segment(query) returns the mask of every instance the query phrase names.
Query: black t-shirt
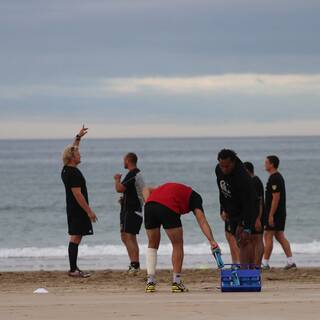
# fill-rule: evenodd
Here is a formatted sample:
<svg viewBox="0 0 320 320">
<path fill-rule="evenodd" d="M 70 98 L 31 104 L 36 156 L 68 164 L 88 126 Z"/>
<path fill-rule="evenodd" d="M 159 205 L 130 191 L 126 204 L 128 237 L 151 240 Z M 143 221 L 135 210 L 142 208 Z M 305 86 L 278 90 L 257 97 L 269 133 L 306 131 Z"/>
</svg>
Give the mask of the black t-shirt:
<svg viewBox="0 0 320 320">
<path fill-rule="evenodd" d="M 219 190 L 219 195 L 221 208 L 221 212 L 224 211 L 228 213 L 231 221 L 233 221 L 244 224 L 245 228 L 252 229 L 258 213 L 257 208 L 258 198 L 254 186 L 252 178 L 249 175 L 240 159 L 237 159 L 235 167 L 233 171 L 230 175 L 224 175 L 218 164 L 215 171 L 217 179 L 217 183 Z"/>
<path fill-rule="evenodd" d="M 121 184 L 127 188 L 123 194 L 123 199 L 121 209 L 122 212 L 137 212 L 141 214 L 144 202 L 142 192 L 145 185 L 142 175 L 139 169 L 137 168 L 128 172 L 128 173 L 122 181 Z"/>
<path fill-rule="evenodd" d="M 81 188 L 81 192 L 89 205 L 86 183 L 85 179 L 82 174 L 80 170 L 75 167 L 68 166 L 64 166 L 62 170 L 61 177 L 65 186 L 66 192 L 67 214 L 71 216 L 83 215 L 87 216 L 87 214 L 81 207 L 78 203 L 73 194 L 71 189 L 77 187 Z"/>
<path fill-rule="evenodd" d="M 275 216 L 285 216 L 286 214 L 286 191 L 284 178 L 282 176 L 279 172 L 276 172 L 269 177 L 266 188 L 266 210 L 268 215 L 269 213 L 271 208 L 272 200 L 272 195 L 275 193 L 280 193 L 280 201 L 278 207 L 276 211 Z"/>
<path fill-rule="evenodd" d="M 263 210 L 262 215 L 263 217 L 264 211 L 264 187 L 262 182 L 258 176 L 253 176 L 252 179 L 254 186 L 255 190 L 259 200 L 258 207 L 258 216 L 260 213 L 260 201 L 262 201 L 262 206 Z"/>
</svg>

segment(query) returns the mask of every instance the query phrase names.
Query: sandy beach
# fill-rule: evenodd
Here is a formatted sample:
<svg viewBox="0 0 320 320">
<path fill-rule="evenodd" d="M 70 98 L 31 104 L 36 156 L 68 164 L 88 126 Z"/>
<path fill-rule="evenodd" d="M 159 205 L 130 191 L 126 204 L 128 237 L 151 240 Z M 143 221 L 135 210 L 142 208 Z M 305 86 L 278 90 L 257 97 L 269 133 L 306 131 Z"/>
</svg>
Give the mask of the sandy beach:
<svg viewBox="0 0 320 320">
<path fill-rule="evenodd" d="M 0 320 L 23 319 L 111 319 L 166 319 L 170 318 L 195 319 L 319 319 L 320 305 L 320 268 L 306 268 L 287 272 L 277 269 L 263 273 L 263 293 L 221 293 L 216 287 L 219 281 L 218 272 L 210 270 L 185 270 L 184 275 L 184 280 L 191 292 L 183 294 L 171 294 L 170 289 L 170 272 L 166 270 L 158 272 L 158 292 L 154 294 L 144 294 L 145 274 L 143 270 L 140 275 L 133 277 L 122 271 L 99 271 L 93 272 L 92 277 L 87 279 L 72 279 L 62 272 L 5 272 L 0 275 Z M 34 294 L 33 291 L 41 286 L 48 290 L 49 294 Z"/>
</svg>

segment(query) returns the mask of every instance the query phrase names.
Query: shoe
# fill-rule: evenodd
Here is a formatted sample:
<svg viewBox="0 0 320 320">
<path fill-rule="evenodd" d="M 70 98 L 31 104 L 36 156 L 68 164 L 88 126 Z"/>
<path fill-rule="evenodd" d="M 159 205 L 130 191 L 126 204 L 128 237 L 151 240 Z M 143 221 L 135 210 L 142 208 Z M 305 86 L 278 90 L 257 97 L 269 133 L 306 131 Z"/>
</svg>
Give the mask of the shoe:
<svg viewBox="0 0 320 320">
<path fill-rule="evenodd" d="M 156 290 L 156 284 L 151 282 L 149 283 L 147 283 L 145 290 L 146 293 L 154 293 Z"/>
<path fill-rule="evenodd" d="M 291 263 L 293 264 L 288 264 L 284 267 L 284 271 L 285 270 L 297 269 L 297 267 L 295 263 Z"/>
<path fill-rule="evenodd" d="M 91 276 L 91 274 L 80 270 L 78 269 L 74 271 L 69 271 L 68 274 L 70 277 L 81 278 L 87 278 Z"/>
<path fill-rule="evenodd" d="M 182 282 L 178 283 L 177 284 L 176 282 L 172 284 L 172 291 L 173 293 L 177 293 L 188 292 L 189 291 Z"/>
<path fill-rule="evenodd" d="M 265 271 L 270 271 L 271 269 L 271 267 L 267 264 L 268 265 L 262 264 L 261 267 L 262 270 Z"/>
<path fill-rule="evenodd" d="M 129 266 L 127 273 L 130 275 L 137 275 L 139 273 L 140 269 L 141 268 L 136 268 L 130 265 Z"/>
</svg>

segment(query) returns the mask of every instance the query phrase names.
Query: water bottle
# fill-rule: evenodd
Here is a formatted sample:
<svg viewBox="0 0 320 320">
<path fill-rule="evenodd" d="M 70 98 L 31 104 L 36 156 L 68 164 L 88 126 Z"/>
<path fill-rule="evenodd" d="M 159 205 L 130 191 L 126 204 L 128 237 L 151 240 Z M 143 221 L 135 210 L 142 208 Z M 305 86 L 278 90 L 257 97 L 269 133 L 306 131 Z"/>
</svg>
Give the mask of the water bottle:
<svg viewBox="0 0 320 320">
<path fill-rule="evenodd" d="M 224 263 L 221 256 L 221 251 L 219 247 L 218 246 L 214 248 L 212 248 L 212 253 L 216 261 L 218 268 L 221 269 L 224 267 Z"/>
<path fill-rule="evenodd" d="M 231 275 L 232 281 L 232 285 L 235 286 L 240 286 L 240 281 L 236 270 L 232 270 Z"/>
</svg>

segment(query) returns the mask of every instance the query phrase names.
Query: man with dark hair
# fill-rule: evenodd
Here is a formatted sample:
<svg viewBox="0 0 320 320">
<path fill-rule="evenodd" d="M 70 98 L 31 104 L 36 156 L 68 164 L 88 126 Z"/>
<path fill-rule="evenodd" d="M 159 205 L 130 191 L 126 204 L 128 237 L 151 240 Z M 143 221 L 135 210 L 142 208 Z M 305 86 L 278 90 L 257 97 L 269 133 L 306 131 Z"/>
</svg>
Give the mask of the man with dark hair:
<svg viewBox="0 0 320 320">
<path fill-rule="evenodd" d="M 247 171 L 251 177 L 257 194 L 259 200 L 259 204 L 257 208 L 258 210 L 258 216 L 255 223 L 254 230 L 252 233 L 255 255 L 255 265 L 261 266 L 264 251 L 263 234 L 263 230 L 264 208 L 264 189 L 263 184 L 258 176 L 255 175 L 254 170 L 254 165 L 250 162 L 245 162 L 244 165 Z"/>
<path fill-rule="evenodd" d="M 94 234 L 91 222 L 96 222 L 97 218 L 95 214 L 89 206 L 88 196 L 85 178 L 83 176 L 79 169 L 77 168 L 81 161 L 79 149 L 81 138 L 86 134 L 88 129 L 83 126 L 83 127 L 77 135 L 72 145 L 66 147 L 63 153 L 63 160 L 64 166 L 61 173 L 61 177 L 65 186 L 66 194 L 68 228 L 68 232 L 70 236 L 68 251 L 70 267 L 69 276 L 74 277 L 88 277 L 91 275 L 82 271 L 77 267 L 78 248 L 83 236 Z"/>
<path fill-rule="evenodd" d="M 265 164 L 265 168 L 270 176 L 266 188 L 266 216 L 264 237 L 265 245 L 263 264 L 263 268 L 266 270 L 270 270 L 269 262 L 273 247 L 273 236 L 280 243 L 287 257 L 287 264 L 285 268 L 287 270 L 297 267 L 293 260 L 291 248 L 289 241 L 286 238 L 284 233 L 286 220 L 286 193 L 285 182 L 278 169 L 280 162 L 279 158 L 274 155 L 266 157 Z"/>
<path fill-rule="evenodd" d="M 160 228 L 162 225 L 172 244 L 172 257 L 173 271 L 172 292 L 177 293 L 187 292 L 188 291 L 182 282 L 181 277 L 182 267 L 184 254 L 183 243 L 183 230 L 181 220 L 181 216 L 192 211 L 194 214 L 201 230 L 207 239 L 211 248 L 217 248 L 218 245 L 214 239 L 212 232 L 204 213 L 201 196 L 190 187 L 183 184 L 170 182 L 154 188 L 145 188 L 144 193 L 144 197 L 146 201 L 145 210 L 145 226 L 147 231 L 148 241 L 148 247 L 146 255 L 147 275 L 147 283 L 145 291 L 151 293 L 156 291 L 156 281 L 155 277 L 156 273 L 157 255 L 157 251 L 159 247 L 161 235 Z"/>
<path fill-rule="evenodd" d="M 121 209 L 120 214 L 120 225 L 121 239 L 126 247 L 130 261 L 129 270 L 127 271 L 131 274 L 136 274 L 140 269 L 139 248 L 137 240 L 137 234 L 139 234 L 142 223 L 142 213 L 144 201 L 143 196 L 144 181 L 141 173 L 137 166 L 138 156 L 134 153 L 128 153 L 124 158 L 124 168 L 130 171 L 121 182 L 121 174 L 117 174 L 114 176 L 115 184 L 115 190 L 119 193 L 123 193 L 123 197 L 120 198 Z"/>
<path fill-rule="evenodd" d="M 233 262 L 235 262 L 235 238 L 239 246 L 240 263 L 244 264 L 254 264 L 254 256 L 253 243 L 251 234 L 254 229 L 254 225 L 257 217 L 257 206 L 258 200 L 252 180 L 248 174 L 241 161 L 233 150 L 223 149 L 218 153 L 218 164 L 215 171 L 219 190 L 221 211 L 220 211 L 222 219 L 226 222 L 226 237 L 230 246 Z"/>
</svg>

